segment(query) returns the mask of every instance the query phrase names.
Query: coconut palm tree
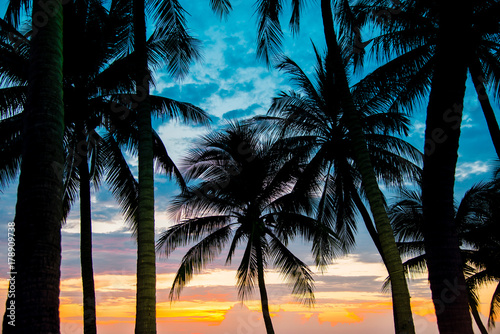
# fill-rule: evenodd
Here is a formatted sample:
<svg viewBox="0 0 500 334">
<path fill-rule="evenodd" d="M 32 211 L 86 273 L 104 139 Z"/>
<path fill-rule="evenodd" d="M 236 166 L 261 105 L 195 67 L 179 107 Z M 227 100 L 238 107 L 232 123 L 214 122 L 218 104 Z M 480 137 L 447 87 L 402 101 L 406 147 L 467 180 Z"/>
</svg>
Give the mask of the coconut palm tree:
<svg viewBox="0 0 500 334">
<path fill-rule="evenodd" d="M 15 301 L 16 314 L 14 323 L 9 324 L 8 309 L 4 317 L 4 333 L 14 332 L 51 333 L 59 332 L 59 293 L 61 250 L 60 231 L 62 219 L 62 199 L 63 191 L 62 174 L 56 167 L 63 163 L 63 147 L 64 117 L 62 94 L 62 1 L 41 1 L 31 3 L 34 32 L 31 42 L 30 73 L 26 109 L 26 113 L 23 119 L 25 136 L 22 144 L 23 160 L 21 164 L 21 173 L 18 190 L 18 199 L 16 207 L 15 228 L 16 245 L 15 264 L 12 269 L 15 277 L 15 286 L 24 288 L 16 290 L 15 298 L 7 298 L 7 308 Z M 45 19 L 41 25 L 40 18 L 42 13 Z M 50 16 L 45 12 L 50 9 Z"/>
<path fill-rule="evenodd" d="M 498 181 L 477 184 L 467 191 L 462 199 L 455 208 L 455 224 L 457 228 L 461 246 L 462 265 L 466 279 L 470 310 L 476 323 L 482 334 L 488 333 L 479 316 L 478 308 L 479 304 L 477 290 L 481 285 L 499 281 L 498 265 L 500 250 L 498 246 L 499 235 L 495 224 L 498 214 L 498 204 L 499 194 Z M 402 189 L 399 200 L 390 207 L 391 222 L 397 235 L 401 255 L 409 259 L 404 262 L 405 268 L 409 275 L 426 272 L 426 257 L 424 243 L 423 227 L 424 221 L 422 207 L 422 199 L 421 190 Z M 489 328 L 493 326 L 498 307 L 500 290 L 498 286 L 492 298 L 489 316 Z"/>
<path fill-rule="evenodd" d="M 330 0 L 321 0 L 323 24 L 328 51 L 326 62 L 332 74 L 328 79 L 333 92 L 339 95 L 340 105 L 346 116 L 346 125 L 348 129 L 356 164 L 361 176 L 363 187 L 367 197 L 378 234 L 385 264 L 391 278 L 391 287 L 395 328 L 396 333 L 414 333 L 414 328 L 408 288 L 403 271 L 402 263 L 397 250 L 393 233 L 385 207 L 382 193 L 378 185 L 374 167 L 370 160 L 369 150 L 362 128 L 359 106 L 357 107 L 351 94 L 343 56 L 343 51 L 337 40 L 337 36 L 334 27 L 332 8 Z M 342 2 L 348 8 L 348 4 Z"/>
<path fill-rule="evenodd" d="M 422 99 L 428 95 L 434 66 L 439 27 L 436 8 L 424 3 L 413 1 L 402 3 L 395 10 L 393 2 L 381 1 L 373 1 L 368 6 L 367 2 L 360 2 L 352 7 L 356 22 L 361 26 L 367 21 L 372 23 L 381 30 L 380 34 L 365 42 L 366 46 L 372 42 L 371 50 L 378 60 L 387 62 L 372 73 L 365 82 L 367 86 L 379 86 L 388 81 L 400 82 L 399 87 L 392 87 L 391 109 L 398 110 L 402 108 L 411 109 L 414 105 L 416 100 Z M 485 84 L 491 87 L 495 98 L 498 98 L 498 76 L 500 65 L 497 52 L 500 47 L 498 39 L 500 28 L 496 15 L 500 10 L 500 5 L 495 1 L 475 1 L 472 12 L 472 37 L 464 43 L 468 43 L 467 52 L 467 68 L 476 91 L 497 154 L 500 158 L 500 130 L 490 101 L 490 97 Z M 381 17 L 376 13 L 390 13 L 396 13 L 388 17 Z M 344 39 L 348 43 L 353 44 L 352 40 Z"/>
<path fill-rule="evenodd" d="M 283 139 L 283 145 L 302 145 L 310 151 L 312 156 L 303 174 L 294 187 L 294 193 L 298 195 L 311 193 L 310 187 L 322 186 L 317 219 L 335 227 L 335 231 L 341 238 L 347 248 L 354 245 L 356 228 L 356 210 L 360 214 L 379 252 L 383 255 L 378 236 L 367 208 L 362 199 L 364 195 L 361 186 L 361 177 L 354 162 L 354 155 L 343 111 L 338 105 L 338 101 L 329 94 L 328 85 L 326 59 L 314 48 L 317 61 L 316 67 L 315 84 L 311 81 L 301 68 L 290 58 L 284 57 L 277 67 L 288 74 L 299 90 L 288 92 L 282 92 L 274 99 L 267 116 L 256 117 L 264 131 L 270 131 Z M 405 180 L 412 180 L 420 174 L 420 168 L 415 163 L 420 162 L 421 154 L 418 150 L 400 138 L 388 134 L 407 135 L 409 126 L 409 119 L 402 113 L 385 113 L 373 106 L 377 103 L 365 103 L 369 98 L 365 95 L 360 98 L 355 94 L 356 105 L 360 105 L 363 129 L 369 147 L 370 157 L 378 178 L 388 186 L 402 185 Z M 320 182 L 314 180 L 325 180 Z"/>
<path fill-rule="evenodd" d="M 415 59 L 408 62 L 410 71 L 425 62 L 427 63 L 416 76 L 409 76 L 406 82 L 406 87 L 418 87 L 411 93 L 402 96 L 410 101 L 415 95 L 420 97 L 426 84 L 430 84 L 429 104 L 427 110 L 422 187 L 425 220 L 424 229 L 431 289 L 440 331 L 444 333 L 472 333 L 472 325 L 468 309 L 465 287 L 465 279 L 462 272 L 458 236 L 453 223 L 453 195 L 458 146 L 463 107 L 467 69 L 474 71 L 478 54 L 488 55 L 490 46 L 495 51 L 495 33 L 491 39 L 494 43 L 489 42 L 483 43 L 483 47 L 476 47 L 488 38 L 486 31 L 495 29 L 496 22 L 485 30 L 481 25 L 486 22 L 487 11 L 482 13 L 474 26 L 474 13 L 481 12 L 480 8 L 491 5 L 494 10 L 497 5 L 493 2 L 468 2 L 466 6 L 457 7 L 450 0 L 437 3 L 410 1 L 407 8 L 416 8 L 413 12 L 414 18 L 408 21 L 411 31 L 407 29 L 406 34 L 410 32 L 420 23 L 427 35 L 436 38 L 430 53 L 426 52 L 428 38 L 421 35 L 408 38 L 393 38 L 395 50 L 405 50 L 407 45 L 414 45 L 415 49 L 402 56 L 402 60 Z M 455 292 L 452 297 L 446 297 L 451 283 Z M 431 18 L 436 18 L 437 28 L 428 25 Z M 398 24 L 388 23 L 387 28 L 395 27 L 398 36 Z M 491 64 L 495 64 L 494 57 L 488 56 Z M 428 75 L 422 75 L 431 70 L 432 78 Z M 426 62 L 432 54 L 432 62 Z"/>
<path fill-rule="evenodd" d="M 398 253 L 393 234 L 384 204 L 384 199 L 377 183 L 377 178 L 371 163 L 366 141 L 363 134 L 359 112 L 352 98 L 346 72 L 342 49 L 338 43 L 334 26 L 331 0 L 321 0 L 321 7 L 323 24 L 328 53 L 326 65 L 332 75 L 329 79 L 329 85 L 325 88 L 337 96 L 339 105 L 346 111 L 346 121 L 352 142 L 352 146 L 370 207 L 379 236 L 381 246 L 389 273 L 393 278 L 393 304 L 396 332 L 414 332 L 409 293 L 403 271 L 402 263 Z M 270 64 L 273 55 L 279 54 L 283 34 L 281 30 L 279 17 L 282 12 L 282 1 L 257 1 L 256 6 L 259 19 L 258 28 L 258 47 L 256 52 Z M 300 15 L 304 1 L 291 1 L 292 7 L 292 13 L 290 24 L 293 31 L 298 31 L 300 19 Z M 213 8 L 223 15 L 231 9 L 229 0 L 222 1 L 211 1 Z M 349 8 L 349 3 L 345 1 L 338 1 L 345 8 Z M 350 25 L 342 28 L 351 28 Z"/>
<path fill-rule="evenodd" d="M 136 229 L 137 184 L 129 169 L 120 147 L 137 148 L 137 134 L 135 115 L 125 113 L 131 107 L 128 98 L 121 94 L 130 92 L 132 87 L 131 72 L 134 54 L 117 59 L 120 55 L 125 55 L 129 38 L 128 31 L 131 21 L 124 1 L 113 1 L 108 13 L 99 1 L 86 2 L 76 1 L 67 4 L 64 9 L 67 19 L 65 23 L 66 38 L 64 42 L 67 61 L 64 68 L 66 116 L 65 148 L 66 153 L 64 211 L 66 217 L 74 200 L 80 196 L 82 274 L 84 298 L 84 333 L 95 333 L 95 295 L 93 285 L 91 226 L 90 180 L 97 189 L 104 175 L 132 226 Z M 2 72 L 11 82 L 19 79 L 18 86 L 1 89 L 3 105 L 14 113 L 21 112 L 25 94 L 22 84 L 26 79 L 26 73 L 15 72 L 28 60 L 11 52 L 14 41 L 18 49 L 29 50 L 27 39 L 2 20 L 3 37 L 15 36 L 2 50 L 6 56 Z M 20 160 L 20 151 L 17 143 L 22 142 L 19 118 L 20 113 L 0 121 L 6 128 L 6 147 L 14 147 L 10 150 L 2 150 L 2 183 L 14 177 Z M 208 118 L 204 112 L 191 104 L 154 96 L 152 106 L 156 116 L 189 122 L 206 123 Z M 173 59 L 176 42 L 170 35 L 162 39 L 157 37 L 148 41 L 150 64 L 159 65 L 158 59 Z M 174 175 L 182 186 L 183 181 L 158 135 L 154 131 L 154 156 L 159 168 L 169 175 Z M 103 137 L 95 130 L 106 124 L 109 134 Z M 85 53 L 86 63 L 76 62 Z"/>
<path fill-rule="evenodd" d="M 149 97 L 150 79 L 151 78 L 148 66 L 145 8 L 145 0 L 132 0 L 134 39 L 133 45 L 136 56 L 134 79 L 136 92 L 135 99 L 137 103 L 135 111 L 138 115 L 139 143 L 139 185 L 137 239 L 138 249 L 137 274 L 136 322 L 135 333 L 156 333 L 156 281 L 155 258 L 154 213 L 154 175 L 152 130 L 151 119 L 151 102 Z M 175 36 L 178 42 L 176 56 L 170 59 L 168 66 L 169 71 L 178 77 L 186 73 L 192 60 L 196 59 L 199 55 L 196 48 L 196 42 L 188 33 L 186 28 L 183 9 L 177 0 L 148 1 L 148 10 L 152 15 L 157 29 L 155 33 L 159 36 Z"/>
<path fill-rule="evenodd" d="M 334 254 L 332 246 L 340 247 L 336 235 L 328 227 L 305 215 L 296 205 L 288 193 L 301 171 L 301 163 L 305 156 L 297 151 L 288 150 L 279 144 L 261 140 L 257 130 L 245 125 L 232 123 L 220 132 L 213 132 L 201 138 L 196 148 L 192 149 L 184 161 L 186 177 L 200 179 L 199 183 L 190 187 L 174 199 L 171 209 L 176 212 L 180 222 L 174 225 L 161 235 L 157 247 L 168 255 L 177 247 L 195 243 L 186 253 L 177 272 L 170 293 L 171 299 L 179 297 L 182 288 L 187 285 L 194 274 L 199 272 L 219 255 L 225 245 L 230 244 L 226 262 L 231 263 L 238 245 L 242 245 L 245 250 L 236 274 L 239 297 L 244 300 L 257 284 L 260 294 L 262 310 L 267 333 L 274 333 L 269 310 L 269 303 L 265 285 L 265 271 L 270 262 L 292 286 L 292 292 L 298 296 L 303 303 L 310 304 L 314 302 L 312 273 L 306 264 L 294 255 L 287 247 L 288 242 L 298 235 L 313 242 L 313 250 L 322 263 L 327 263 Z"/>
</svg>

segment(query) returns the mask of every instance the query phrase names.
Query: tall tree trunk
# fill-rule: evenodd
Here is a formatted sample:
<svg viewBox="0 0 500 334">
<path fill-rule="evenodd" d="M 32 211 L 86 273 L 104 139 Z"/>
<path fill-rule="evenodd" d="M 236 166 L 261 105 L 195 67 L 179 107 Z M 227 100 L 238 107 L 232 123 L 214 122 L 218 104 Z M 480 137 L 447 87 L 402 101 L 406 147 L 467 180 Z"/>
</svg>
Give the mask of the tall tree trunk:
<svg viewBox="0 0 500 334">
<path fill-rule="evenodd" d="M 483 77 L 480 64 L 478 58 L 472 59 L 469 65 L 469 69 L 475 89 L 477 93 L 478 99 L 484 114 L 490 135 L 498 158 L 500 159 L 500 129 L 497 121 L 487 93 L 483 81 Z"/>
<path fill-rule="evenodd" d="M 362 201 L 357 191 L 353 191 L 352 194 L 353 200 L 364 222 L 369 234 L 373 241 L 385 264 L 385 261 L 383 253 L 378 234 L 373 224 L 373 220 L 372 220 L 366 207 Z"/>
<path fill-rule="evenodd" d="M 385 264 L 391 279 L 391 287 L 395 328 L 396 333 L 415 333 L 410 302 L 410 296 L 405 276 L 404 269 L 385 207 L 383 199 L 370 158 L 366 140 L 360 122 L 360 115 L 354 104 L 350 90 L 340 48 L 338 44 L 334 27 L 332 10 L 330 0 L 321 0 L 321 7 L 326 41 L 328 49 L 327 64 L 333 70 L 334 81 L 333 85 L 341 99 L 341 105 L 344 110 L 355 157 L 355 162 L 360 172 L 375 224 L 378 233 Z"/>
<path fill-rule="evenodd" d="M 94 334 L 97 332 L 96 323 L 96 306 L 92 251 L 92 233 L 91 210 L 90 176 L 89 172 L 88 159 L 89 144 L 86 139 L 86 134 L 84 126 L 78 126 L 77 129 L 79 138 L 78 147 L 78 153 L 81 157 L 81 161 L 78 167 L 79 171 L 80 181 L 80 253 L 83 294 L 84 334 Z"/>
<path fill-rule="evenodd" d="M 32 37 L 28 87 L 28 99 L 24 115 L 23 144 L 21 172 L 18 190 L 15 223 L 15 262 L 11 268 L 11 282 L 3 327 L 3 333 L 35 333 L 40 334 L 59 333 L 59 298 L 61 251 L 61 233 L 63 184 L 62 179 L 63 155 L 64 113 L 62 95 L 62 6 L 60 0 L 40 0 L 32 3 L 33 33 Z"/>
<path fill-rule="evenodd" d="M 449 0 L 437 2 L 439 13 L 439 31 L 436 52 L 436 62 L 427 111 L 422 188 L 422 198 L 424 221 L 423 227 L 430 285 L 440 333 L 459 334 L 464 333 L 473 334 L 459 245 L 459 241 L 454 220 L 454 184 L 457 159 L 467 70 L 467 44 L 471 22 L 470 14 L 472 10 L 470 1 L 458 6 L 456 2 Z"/>
<path fill-rule="evenodd" d="M 134 0 L 134 45 L 137 58 L 137 68 L 135 76 L 136 92 L 134 99 L 138 104 L 136 111 L 138 116 L 139 144 L 139 191 L 137 237 L 138 254 L 137 263 L 137 289 L 135 334 L 151 334 L 156 333 L 156 286 L 155 253 L 154 208 L 154 181 L 153 158 L 153 141 L 149 94 L 149 76 L 146 43 L 146 29 L 144 0 Z"/>
<path fill-rule="evenodd" d="M 257 259 L 258 275 L 258 283 L 261 301 L 261 306 L 267 334 L 275 334 L 269 310 L 269 305 L 267 293 L 265 285 L 263 259 L 263 255 L 260 243 L 259 242 L 256 246 Z"/>
</svg>

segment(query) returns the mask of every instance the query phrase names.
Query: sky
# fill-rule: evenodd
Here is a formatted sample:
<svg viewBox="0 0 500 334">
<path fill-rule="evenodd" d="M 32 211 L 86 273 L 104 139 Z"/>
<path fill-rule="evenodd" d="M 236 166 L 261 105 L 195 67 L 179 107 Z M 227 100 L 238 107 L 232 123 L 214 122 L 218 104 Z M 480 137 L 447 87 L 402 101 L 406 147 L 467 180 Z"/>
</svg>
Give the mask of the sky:
<svg viewBox="0 0 500 334">
<path fill-rule="evenodd" d="M 164 70 L 156 73 L 157 84 L 151 93 L 195 104 L 210 113 L 214 121 L 212 127 L 216 128 L 224 124 L 225 119 L 243 118 L 265 113 L 273 98 L 279 91 L 293 88 L 285 76 L 274 69 L 270 69 L 256 58 L 256 19 L 251 1 L 232 1 L 234 9 L 228 18 L 222 21 L 212 13 L 206 0 L 180 1 L 189 14 L 188 27 L 203 44 L 203 61 L 192 65 L 190 73 L 182 82 L 173 81 Z M 302 333 L 307 330 L 317 333 L 393 333 L 393 324 L 390 294 L 380 291 L 387 274 L 368 234 L 360 223 L 356 248 L 350 255 L 338 258 L 323 274 L 315 270 L 316 304 L 312 309 L 299 304 L 276 272 L 269 270 L 266 275 L 267 286 L 274 324 L 278 333 Z M 210 265 L 183 290 L 180 300 L 171 303 L 167 295 L 185 248 L 180 248 L 167 259 L 159 255 L 157 263 L 157 311 L 158 333 L 187 334 L 239 334 L 264 333 L 264 325 L 259 309 L 258 294 L 254 293 L 243 305 L 238 299 L 235 284 L 236 261 L 231 267 L 218 260 Z M 134 329 L 136 245 L 114 199 L 104 185 L 100 191 L 92 193 L 94 265 L 96 287 L 98 328 L 99 333 L 132 333 Z M 456 196 L 458 200 L 473 183 L 491 178 L 495 154 L 472 85 L 468 81 L 457 170 Z M 79 219 L 77 201 L 62 231 L 63 252 L 61 294 L 61 334 L 82 333 L 82 299 L 79 256 Z M 308 73 L 312 73 L 315 60 L 311 44 L 312 40 L 322 51 L 324 47 L 318 1 L 312 1 L 304 10 L 299 35 L 291 36 L 286 25 L 289 16 L 284 15 L 284 53 L 294 60 Z M 17 186 L 15 182 L 0 192 L 0 310 L 3 314 L 7 285 L 7 223 L 14 218 Z M 426 276 L 420 276 L 409 281 L 416 331 L 420 334 L 438 333 Z M 174 161 L 178 162 L 196 137 L 207 132 L 206 128 L 156 120 L 154 124 Z M 179 191 L 175 184 L 162 175 L 156 175 L 155 184 L 156 231 L 158 235 L 174 222 L 168 211 L 169 199 Z M 425 126 L 425 102 L 412 113 L 412 128 L 408 141 L 422 149 Z M 298 241 L 291 245 L 292 252 L 308 263 L 312 263 L 309 245 Z M 481 297 L 481 313 L 487 314 L 493 287 L 484 287 Z M 133 170 L 137 172 L 137 158 L 130 157 L 129 162 Z M 386 189 L 389 201 L 394 200 L 394 190 Z M 1 1 L 0 11 L 4 12 L 5 0 Z"/>
</svg>

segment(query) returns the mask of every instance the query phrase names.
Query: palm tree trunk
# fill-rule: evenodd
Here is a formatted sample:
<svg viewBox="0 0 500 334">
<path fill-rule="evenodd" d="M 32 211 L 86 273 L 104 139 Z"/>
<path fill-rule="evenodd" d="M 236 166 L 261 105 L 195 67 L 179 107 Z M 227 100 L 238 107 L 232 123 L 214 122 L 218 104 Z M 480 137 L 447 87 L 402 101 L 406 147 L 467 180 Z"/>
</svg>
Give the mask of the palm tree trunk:
<svg viewBox="0 0 500 334">
<path fill-rule="evenodd" d="M 134 0 L 134 45 L 137 56 L 136 87 L 136 94 L 134 98 L 138 104 L 137 110 L 139 135 L 139 200 L 137 234 L 138 257 L 137 262 L 137 289 L 135 334 L 156 334 L 156 281 L 155 258 L 154 201 L 153 141 L 149 95 L 149 75 L 147 57 L 145 12 L 144 0 Z"/>
<path fill-rule="evenodd" d="M 430 285 L 437 318 L 438 327 L 441 334 L 472 334 L 472 324 L 469 311 L 468 300 L 459 246 L 459 241 L 454 220 L 454 190 L 455 172 L 458 155 L 458 148 L 467 70 L 467 43 L 470 27 L 471 5 L 469 1 L 459 6 L 451 0 L 437 2 L 440 15 L 439 22 L 439 32 L 436 51 L 436 62 L 427 111 L 422 188 L 422 198 L 424 221 L 423 228 Z"/>
<path fill-rule="evenodd" d="M 369 234 L 373 241 L 378 251 L 381 256 L 384 263 L 385 263 L 382 247 L 380 243 L 379 237 L 372 220 L 367 209 L 361 199 L 357 191 L 353 191 L 353 200 L 357 208 L 361 215 Z"/>
<path fill-rule="evenodd" d="M 488 334 L 488 331 L 484 325 L 480 317 L 477 307 L 470 308 L 475 322 L 480 331 L 481 334 Z"/>
<path fill-rule="evenodd" d="M 481 107 L 483 111 L 492 141 L 498 158 L 500 158 L 500 129 L 497 121 L 483 82 L 482 80 L 483 76 L 482 77 L 481 67 L 478 59 L 474 59 L 469 66 L 469 70 L 471 75 L 474 86 L 476 90 Z"/>
<path fill-rule="evenodd" d="M 275 334 L 272 323 L 269 310 L 269 305 L 267 293 L 265 286 L 264 275 L 263 256 L 261 247 L 260 242 L 256 247 L 257 258 L 258 276 L 258 283 L 261 300 L 261 306 L 267 334 Z"/>
<path fill-rule="evenodd" d="M 92 232 L 91 209 L 90 179 L 88 161 L 88 147 L 86 146 L 85 152 L 78 152 L 81 156 L 81 161 L 79 165 L 80 187 L 80 232 L 80 253 L 83 294 L 84 328 L 84 334 L 94 334 L 97 332 L 96 323 L 96 305 L 92 253 Z M 79 144 L 86 141 L 85 131 L 83 125 L 76 128 L 79 136 Z"/>
<path fill-rule="evenodd" d="M 64 117 L 62 94 L 62 6 L 59 0 L 40 0 L 32 3 L 33 32 L 32 36 L 28 88 L 28 98 L 24 118 L 22 161 L 16 209 L 15 226 L 15 262 L 10 269 L 15 283 L 10 286 L 15 289 L 15 296 L 9 292 L 3 328 L 3 333 L 35 333 L 40 334 L 59 333 L 59 298 L 61 251 L 61 235 L 63 184 L 62 180 Z M 11 305 L 15 307 L 13 313 Z"/>
<path fill-rule="evenodd" d="M 410 296 L 405 276 L 404 269 L 385 207 L 383 199 L 370 158 L 366 140 L 359 121 L 359 114 L 354 104 L 347 79 L 340 48 L 337 42 L 330 0 L 321 0 L 321 7 L 326 41 L 328 49 L 327 66 L 331 66 L 335 79 L 334 85 L 341 99 L 341 103 L 344 108 L 356 164 L 360 172 L 378 234 L 383 255 L 385 259 L 385 264 L 391 279 L 391 287 L 395 328 L 396 333 L 415 333 L 410 302 Z"/>
</svg>

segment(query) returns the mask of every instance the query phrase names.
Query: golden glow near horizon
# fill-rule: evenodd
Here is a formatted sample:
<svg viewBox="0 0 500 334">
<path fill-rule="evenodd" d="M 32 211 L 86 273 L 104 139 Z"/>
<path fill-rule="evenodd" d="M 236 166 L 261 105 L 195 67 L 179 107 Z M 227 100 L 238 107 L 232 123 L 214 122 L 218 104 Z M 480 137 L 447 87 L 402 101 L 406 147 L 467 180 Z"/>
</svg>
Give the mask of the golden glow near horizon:
<svg viewBox="0 0 500 334">
<path fill-rule="evenodd" d="M 328 286 L 328 279 L 341 278 L 355 282 L 357 278 L 377 276 L 375 280 L 380 287 L 385 275 L 385 270 L 380 263 L 359 263 L 354 255 L 341 260 L 326 271 L 323 275 L 319 274 L 317 287 L 319 291 L 315 292 L 316 304 L 312 308 L 301 304 L 292 296 L 278 273 L 271 271 L 267 273 L 266 280 L 270 302 L 270 309 L 277 324 L 289 321 L 286 315 L 293 315 L 297 322 L 296 326 L 335 326 L 341 324 L 361 325 L 366 321 L 375 321 L 392 315 L 390 294 L 377 291 L 350 291 L 348 282 L 341 289 L 334 285 Z M 257 291 L 241 306 L 235 285 L 235 271 L 227 269 L 212 269 L 195 276 L 183 292 L 180 299 L 173 302 L 168 299 L 168 293 L 174 278 L 174 273 L 157 275 L 157 314 L 158 324 L 168 324 L 169 333 L 212 333 L 211 329 L 224 325 L 235 326 L 245 319 L 250 319 L 254 326 L 260 326 L 260 301 Z M 136 276 L 132 274 L 95 274 L 98 325 L 103 328 L 108 328 L 103 333 L 111 333 L 118 328 L 132 330 L 135 319 L 135 286 Z M 69 278 L 61 281 L 61 301 L 60 310 L 61 322 L 67 326 L 78 326 L 81 330 L 82 320 L 82 286 L 80 278 Z M 412 297 L 412 309 L 420 327 L 425 329 L 417 333 L 433 333 L 435 319 L 433 306 L 429 296 Z M 488 303 L 495 288 L 491 285 L 481 291 L 482 311 L 485 316 L 489 309 Z M 7 281 L 3 280 L 0 285 L 1 290 L 5 292 L 7 288 Z M 193 332 L 183 331 L 193 326 Z M 427 288 L 418 286 L 420 290 Z M 73 333 L 74 329 L 66 332 Z"/>
</svg>

